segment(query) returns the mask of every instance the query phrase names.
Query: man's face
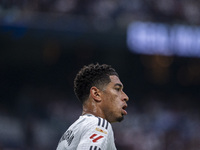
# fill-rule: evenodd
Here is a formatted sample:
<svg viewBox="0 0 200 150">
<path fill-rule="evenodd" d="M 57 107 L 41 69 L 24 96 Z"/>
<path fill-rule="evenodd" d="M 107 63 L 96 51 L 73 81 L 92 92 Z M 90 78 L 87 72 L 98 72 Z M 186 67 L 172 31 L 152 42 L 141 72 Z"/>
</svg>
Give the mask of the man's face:
<svg viewBox="0 0 200 150">
<path fill-rule="evenodd" d="M 104 113 L 105 117 L 105 119 L 109 121 L 110 122 L 119 122 L 123 120 L 123 116 L 126 115 L 127 115 L 127 113 L 125 109 L 127 106 L 128 97 L 123 91 L 123 85 L 118 77 L 114 75 L 112 75 L 111 77 L 110 75 L 111 82 L 108 84 L 107 85 L 102 92 L 102 109 Z"/>
</svg>

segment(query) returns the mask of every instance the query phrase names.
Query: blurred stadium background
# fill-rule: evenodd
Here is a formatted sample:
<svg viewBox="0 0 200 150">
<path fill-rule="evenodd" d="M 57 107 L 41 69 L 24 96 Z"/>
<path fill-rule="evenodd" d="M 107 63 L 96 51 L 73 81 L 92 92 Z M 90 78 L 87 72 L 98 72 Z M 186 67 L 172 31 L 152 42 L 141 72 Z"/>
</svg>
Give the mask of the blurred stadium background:
<svg viewBox="0 0 200 150">
<path fill-rule="evenodd" d="M 128 110 L 128 114 L 123 122 L 113 124 L 118 150 L 200 150 L 200 144 L 200 28 L 200 2 L 195 0 L 115 0 L 20 0 L 0 0 L 0 7 L 0 150 L 54 150 L 61 136 L 71 123 L 75 121 L 81 113 L 81 105 L 75 97 L 73 91 L 73 80 L 76 73 L 83 65 L 96 62 L 109 64 L 116 68 L 125 87 L 125 91 L 130 98 Z"/>
</svg>

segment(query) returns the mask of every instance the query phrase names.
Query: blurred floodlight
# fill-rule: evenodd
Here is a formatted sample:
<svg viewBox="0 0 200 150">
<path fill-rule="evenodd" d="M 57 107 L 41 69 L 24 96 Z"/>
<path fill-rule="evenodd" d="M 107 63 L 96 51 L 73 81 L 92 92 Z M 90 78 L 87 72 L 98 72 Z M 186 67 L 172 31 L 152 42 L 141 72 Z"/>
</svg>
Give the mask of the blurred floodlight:
<svg viewBox="0 0 200 150">
<path fill-rule="evenodd" d="M 154 23 L 134 22 L 129 25 L 127 32 L 127 43 L 128 47 L 131 51 L 135 53 L 146 54 L 157 54 L 169 56 L 172 55 L 184 56 L 195 57 L 200 57 L 200 27 L 195 27 L 183 25 L 175 25 L 171 26 L 164 24 L 158 23 Z"/>
</svg>

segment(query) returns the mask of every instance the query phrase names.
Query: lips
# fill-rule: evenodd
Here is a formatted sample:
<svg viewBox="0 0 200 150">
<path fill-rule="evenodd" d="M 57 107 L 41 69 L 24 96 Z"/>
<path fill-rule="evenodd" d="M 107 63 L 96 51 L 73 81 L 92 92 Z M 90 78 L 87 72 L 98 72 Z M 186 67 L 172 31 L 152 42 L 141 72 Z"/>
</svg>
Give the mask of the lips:
<svg viewBox="0 0 200 150">
<path fill-rule="evenodd" d="M 122 108 L 122 113 L 123 115 L 127 115 L 128 114 L 126 110 L 125 110 L 127 107 L 127 105 L 124 105 Z"/>
</svg>

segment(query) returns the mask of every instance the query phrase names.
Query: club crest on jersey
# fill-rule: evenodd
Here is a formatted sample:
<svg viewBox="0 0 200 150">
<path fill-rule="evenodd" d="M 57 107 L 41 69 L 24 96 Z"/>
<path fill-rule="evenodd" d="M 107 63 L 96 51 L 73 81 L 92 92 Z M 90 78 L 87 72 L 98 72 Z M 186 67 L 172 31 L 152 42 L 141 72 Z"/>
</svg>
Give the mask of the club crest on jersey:
<svg viewBox="0 0 200 150">
<path fill-rule="evenodd" d="M 101 133 L 107 134 L 107 132 L 99 128 L 96 128 L 96 131 L 103 132 Z"/>
</svg>

